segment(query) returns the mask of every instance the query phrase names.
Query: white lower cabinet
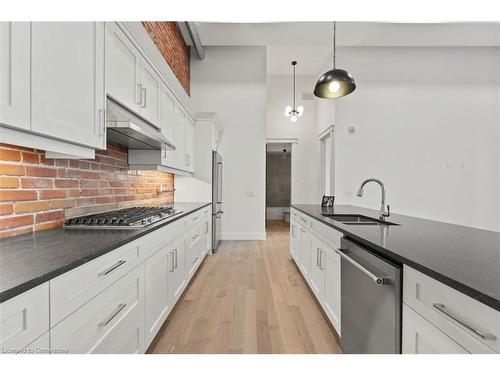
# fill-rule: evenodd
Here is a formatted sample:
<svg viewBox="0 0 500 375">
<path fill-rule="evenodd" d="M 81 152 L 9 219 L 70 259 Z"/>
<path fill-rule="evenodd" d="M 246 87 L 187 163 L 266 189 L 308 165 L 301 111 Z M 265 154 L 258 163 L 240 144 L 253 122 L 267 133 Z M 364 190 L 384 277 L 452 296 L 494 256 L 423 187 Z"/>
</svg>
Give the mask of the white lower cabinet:
<svg viewBox="0 0 500 375">
<path fill-rule="evenodd" d="M 50 346 L 50 334 L 51 333 L 47 332 L 44 334 L 32 343 L 19 351 L 18 354 L 49 354 L 51 353 Z"/>
<path fill-rule="evenodd" d="M 33 342 L 49 330 L 49 286 L 47 282 L 28 291 L 5 302 L 0 305 L 0 353 L 10 353 L 14 354 L 20 350 Z"/>
<path fill-rule="evenodd" d="M 403 304 L 403 326 L 402 333 L 403 337 L 402 344 L 402 354 L 465 354 L 469 352 L 462 347 L 405 304 Z"/>
<path fill-rule="evenodd" d="M 110 353 L 117 340 L 128 331 L 136 329 L 134 323 L 139 316 L 143 322 L 144 302 L 144 265 L 139 265 L 114 284 L 51 329 L 51 350 L 70 353 Z M 141 336 L 144 343 L 144 332 Z"/>
<path fill-rule="evenodd" d="M 168 276 L 168 289 L 169 299 L 174 305 L 182 294 L 187 283 L 186 274 L 186 240 L 185 236 L 181 236 L 170 244 L 167 248 L 168 262 L 168 267 L 169 271 Z"/>
<path fill-rule="evenodd" d="M 145 327 L 146 343 L 151 342 L 161 327 L 167 316 L 171 308 L 168 290 L 168 254 L 166 246 L 158 251 L 152 256 L 146 260 L 144 265 L 145 281 Z"/>
<path fill-rule="evenodd" d="M 192 276 L 196 270 L 200 262 L 201 258 L 202 241 L 201 240 L 201 224 L 197 224 L 187 233 L 186 242 L 186 268 L 188 276 Z"/>
<path fill-rule="evenodd" d="M 321 267 L 323 267 L 324 277 L 324 289 L 322 303 L 323 308 L 340 337 L 341 334 L 341 265 L 340 257 L 332 248 L 328 248 L 323 251 L 323 255 L 320 260 Z"/>
<path fill-rule="evenodd" d="M 292 208 L 291 212 L 290 235 L 290 253 L 298 267 L 333 326 L 339 335 L 341 334 L 341 322 L 340 317 L 341 305 L 340 284 L 341 286 L 340 263 L 340 257 L 330 245 L 339 246 L 342 234 L 334 229 L 325 226 L 315 220 L 300 213 Z"/>
</svg>

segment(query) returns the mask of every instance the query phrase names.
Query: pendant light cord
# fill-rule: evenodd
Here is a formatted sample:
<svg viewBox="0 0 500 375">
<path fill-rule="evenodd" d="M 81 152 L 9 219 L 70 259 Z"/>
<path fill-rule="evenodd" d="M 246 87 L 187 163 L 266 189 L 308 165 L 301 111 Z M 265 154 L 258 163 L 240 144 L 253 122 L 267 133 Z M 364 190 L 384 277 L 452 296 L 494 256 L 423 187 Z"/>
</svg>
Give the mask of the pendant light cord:
<svg viewBox="0 0 500 375">
<path fill-rule="evenodd" d="M 337 68 L 336 67 L 336 21 L 334 21 L 334 25 L 333 42 L 333 69 Z"/>
<path fill-rule="evenodd" d="M 293 66 L 293 111 L 295 111 L 295 63 Z"/>
</svg>

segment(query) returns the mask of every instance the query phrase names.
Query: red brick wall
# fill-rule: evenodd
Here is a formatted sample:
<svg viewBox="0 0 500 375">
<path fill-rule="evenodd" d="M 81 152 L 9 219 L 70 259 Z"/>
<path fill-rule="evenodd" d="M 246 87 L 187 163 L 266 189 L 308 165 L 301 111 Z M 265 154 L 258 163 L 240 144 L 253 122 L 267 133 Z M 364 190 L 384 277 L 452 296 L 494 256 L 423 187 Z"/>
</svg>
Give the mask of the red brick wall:
<svg viewBox="0 0 500 375">
<path fill-rule="evenodd" d="M 96 151 L 95 160 L 46 159 L 44 151 L 37 150 L 0 143 L 0 238 L 61 226 L 65 218 L 89 213 L 109 210 L 139 204 L 162 203 L 173 203 L 173 191 L 158 193 L 160 187 L 169 189 L 174 187 L 174 178 L 172 174 L 153 171 L 129 171 L 127 162 L 128 158 L 127 150 L 110 144 L 106 151 Z"/>
<path fill-rule="evenodd" d="M 143 21 L 142 24 L 167 62 L 188 95 L 190 95 L 190 47 L 186 45 L 183 38 L 177 22 L 151 22 Z"/>
</svg>

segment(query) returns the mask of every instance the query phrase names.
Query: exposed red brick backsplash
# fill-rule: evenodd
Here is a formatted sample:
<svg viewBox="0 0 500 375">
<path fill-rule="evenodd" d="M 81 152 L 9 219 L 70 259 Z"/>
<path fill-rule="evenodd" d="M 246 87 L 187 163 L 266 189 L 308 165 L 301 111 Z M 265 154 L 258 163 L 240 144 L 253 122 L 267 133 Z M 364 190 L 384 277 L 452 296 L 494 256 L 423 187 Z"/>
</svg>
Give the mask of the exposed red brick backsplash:
<svg viewBox="0 0 500 375">
<path fill-rule="evenodd" d="M 168 22 L 164 21 L 160 22 L 155 22 L 143 21 L 142 23 L 144 27 L 179 81 L 188 95 L 190 95 L 190 47 L 186 45 L 177 22 Z"/>
<path fill-rule="evenodd" d="M 0 238 L 61 226 L 65 218 L 141 204 L 173 203 L 174 176 L 172 174 L 153 171 L 128 171 L 128 150 L 110 144 L 106 151 L 96 151 L 95 160 L 47 159 L 44 151 L 4 144 L 0 144 Z M 160 187 L 170 191 L 158 193 Z"/>
</svg>

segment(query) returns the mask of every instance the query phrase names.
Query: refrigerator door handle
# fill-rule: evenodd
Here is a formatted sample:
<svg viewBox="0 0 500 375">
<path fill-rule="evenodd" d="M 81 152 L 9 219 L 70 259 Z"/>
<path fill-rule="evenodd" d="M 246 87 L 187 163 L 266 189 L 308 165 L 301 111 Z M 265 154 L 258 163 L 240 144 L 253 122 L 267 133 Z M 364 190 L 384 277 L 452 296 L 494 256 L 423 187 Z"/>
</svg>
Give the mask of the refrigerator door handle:
<svg viewBox="0 0 500 375">
<path fill-rule="evenodd" d="M 218 162 L 217 165 L 217 177 L 218 181 L 217 186 L 217 203 L 222 203 L 222 185 L 223 181 L 222 170 L 222 166 L 223 166 L 222 162 Z"/>
</svg>

